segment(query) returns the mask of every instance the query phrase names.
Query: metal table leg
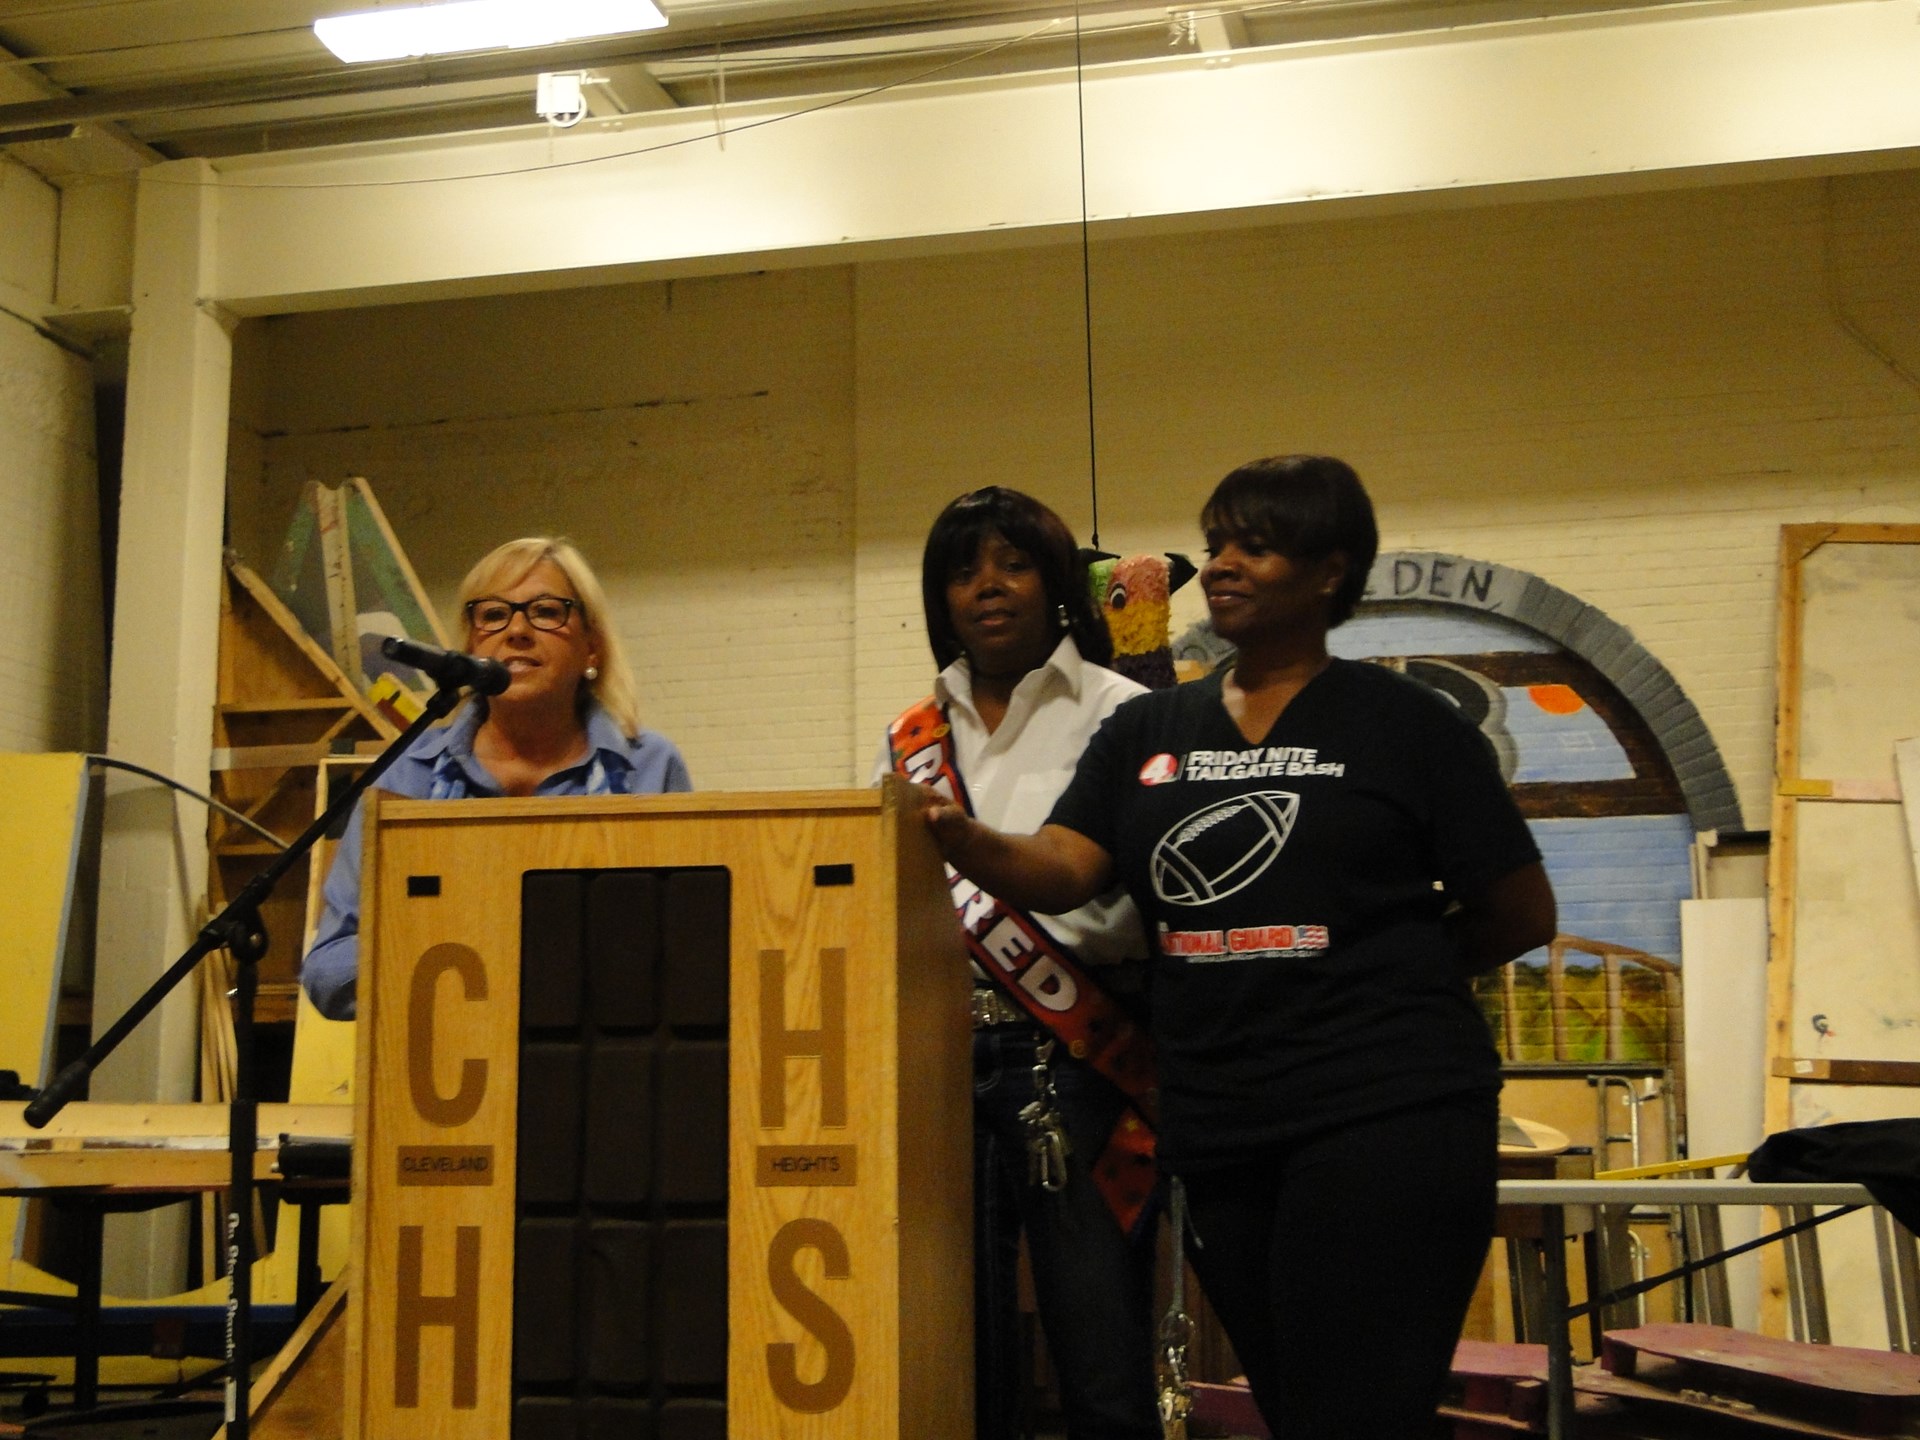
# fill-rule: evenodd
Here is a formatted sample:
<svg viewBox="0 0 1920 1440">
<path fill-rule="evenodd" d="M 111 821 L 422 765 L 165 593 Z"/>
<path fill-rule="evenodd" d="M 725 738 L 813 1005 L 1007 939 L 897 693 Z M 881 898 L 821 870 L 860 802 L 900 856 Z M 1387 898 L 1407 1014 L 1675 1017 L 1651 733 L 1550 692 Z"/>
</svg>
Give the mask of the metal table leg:
<svg viewBox="0 0 1920 1440">
<path fill-rule="evenodd" d="M 324 1288 L 319 1258 L 320 1222 L 322 1206 L 329 1201 L 310 1195 L 303 1195 L 291 1202 L 298 1208 L 295 1321 L 304 1318 L 317 1302 Z M 283 1193 L 283 1204 L 288 1202 Z"/>
<path fill-rule="evenodd" d="M 1548 1440 L 1573 1440 L 1574 1402 L 1572 1375 L 1572 1351 L 1568 1317 L 1569 1303 L 1566 1267 L 1564 1207 L 1556 1205 L 1541 1206 L 1542 1238 L 1546 1275 L 1546 1342 L 1548 1353 Z"/>
<path fill-rule="evenodd" d="M 82 1203 L 74 1206 L 81 1233 L 79 1272 L 75 1282 L 77 1304 L 74 1367 L 74 1403 L 77 1410 L 90 1410 L 97 1404 L 101 1332 L 102 1260 L 104 1211 L 99 1205 Z"/>
</svg>

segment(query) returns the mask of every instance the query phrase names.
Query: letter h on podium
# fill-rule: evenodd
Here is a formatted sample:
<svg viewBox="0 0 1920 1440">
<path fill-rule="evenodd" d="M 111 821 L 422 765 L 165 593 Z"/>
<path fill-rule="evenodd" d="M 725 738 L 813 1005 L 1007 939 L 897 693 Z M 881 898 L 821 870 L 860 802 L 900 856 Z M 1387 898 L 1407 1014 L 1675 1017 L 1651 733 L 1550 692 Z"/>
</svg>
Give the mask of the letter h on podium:
<svg viewBox="0 0 1920 1440">
<path fill-rule="evenodd" d="M 760 954 L 760 1124 L 766 1128 L 782 1128 L 786 1123 L 788 1058 L 817 1058 L 820 1068 L 820 1125 L 839 1129 L 847 1124 L 846 1028 L 846 950 L 831 947 L 819 953 L 819 1028 L 811 1029 L 790 1028 L 787 1022 L 786 986 L 787 964 L 785 952 L 765 949 Z"/>
<path fill-rule="evenodd" d="M 424 1226 L 402 1226 L 399 1231 L 399 1246 L 395 1327 L 395 1405 L 400 1408 L 416 1408 L 420 1403 L 421 1331 L 428 1326 L 444 1326 L 453 1330 L 452 1406 L 457 1409 L 474 1409 L 478 1393 L 478 1336 L 481 1236 L 478 1226 L 459 1226 L 455 1233 L 454 1287 L 451 1295 L 423 1295 Z"/>
</svg>

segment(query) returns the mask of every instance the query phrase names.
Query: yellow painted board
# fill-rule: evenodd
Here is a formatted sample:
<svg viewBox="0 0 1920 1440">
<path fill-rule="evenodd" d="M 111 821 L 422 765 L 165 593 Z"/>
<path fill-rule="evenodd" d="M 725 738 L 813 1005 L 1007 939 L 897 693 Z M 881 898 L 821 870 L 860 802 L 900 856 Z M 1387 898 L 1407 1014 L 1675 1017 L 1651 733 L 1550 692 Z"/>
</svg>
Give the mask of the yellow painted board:
<svg viewBox="0 0 1920 1440">
<path fill-rule="evenodd" d="M 351 1109 L 356 1024 L 352 1021 L 331 1021 L 320 1014 L 302 989 L 297 993 L 294 1050 L 288 1100 L 297 1105 L 339 1105 Z M 320 1214 L 320 1238 L 318 1258 L 322 1275 L 330 1280 L 339 1274 L 348 1260 L 350 1239 L 349 1206 L 327 1206 Z"/>
<path fill-rule="evenodd" d="M 0 954 L 0 1066 L 17 1071 L 26 1084 L 43 1084 L 52 1055 L 54 1018 L 70 914 L 72 883 L 78 856 L 87 779 L 84 755 L 0 753 L 0 792 L 8 796 L 6 823 L 0 827 L 0 874 L 7 876 L 8 912 Z M 0 1199 L 0 1237 L 5 1241 L 4 1257 L 17 1253 L 21 1242 L 21 1206 L 17 1200 Z"/>
<path fill-rule="evenodd" d="M 334 1021 L 320 1015 L 303 989 L 296 990 L 296 1011 L 289 1097 L 291 1103 L 352 1104 L 356 1026 L 354 1021 Z M 330 1280 L 340 1274 L 349 1255 L 351 1220 L 348 1206 L 329 1206 L 320 1213 L 319 1262 L 322 1274 Z M 305 920 L 299 953 L 303 957 L 312 944 L 323 910 L 323 888 L 337 842 L 323 839 L 315 850 L 308 872 Z M 364 764 L 362 760 L 328 757 L 320 761 L 314 800 L 314 813 L 316 820 L 330 801 L 334 777 L 353 774 Z"/>
</svg>

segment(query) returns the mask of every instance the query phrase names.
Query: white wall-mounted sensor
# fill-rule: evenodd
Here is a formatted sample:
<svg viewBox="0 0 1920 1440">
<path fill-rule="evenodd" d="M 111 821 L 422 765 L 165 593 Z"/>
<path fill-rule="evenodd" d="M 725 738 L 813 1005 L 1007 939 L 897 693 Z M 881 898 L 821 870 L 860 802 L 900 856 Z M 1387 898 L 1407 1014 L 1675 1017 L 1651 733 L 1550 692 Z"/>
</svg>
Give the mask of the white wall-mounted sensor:
<svg viewBox="0 0 1920 1440">
<path fill-rule="evenodd" d="M 588 76 L 582 71 L 540 73 L 538 80 L 535 111 L 553 126 L 564 128 L 577 124 L 586 115 L 588 107 L 584 91 Z"/>
</svg>

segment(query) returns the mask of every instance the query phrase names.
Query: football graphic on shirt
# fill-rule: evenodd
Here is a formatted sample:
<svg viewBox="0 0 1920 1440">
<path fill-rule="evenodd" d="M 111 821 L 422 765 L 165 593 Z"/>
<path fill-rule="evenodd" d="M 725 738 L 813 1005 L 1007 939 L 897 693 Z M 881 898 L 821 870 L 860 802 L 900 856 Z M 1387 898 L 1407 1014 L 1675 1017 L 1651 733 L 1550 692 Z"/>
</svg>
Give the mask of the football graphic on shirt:
<svg viewBox="0 0 1920 1440">
<path fill-rule="evenodd" d="M 1156 844 L 1150 858 L 1150 873 L 1157 897 L 1169 904 L 1198 905 L 1229 896 L 1249 884 L 1269 867 L 1287 841 L 1300 804 L 1297 793 L 1262 791 L 1225 798 L 1185 817 L 1166 832 Z"/>
</svg>

